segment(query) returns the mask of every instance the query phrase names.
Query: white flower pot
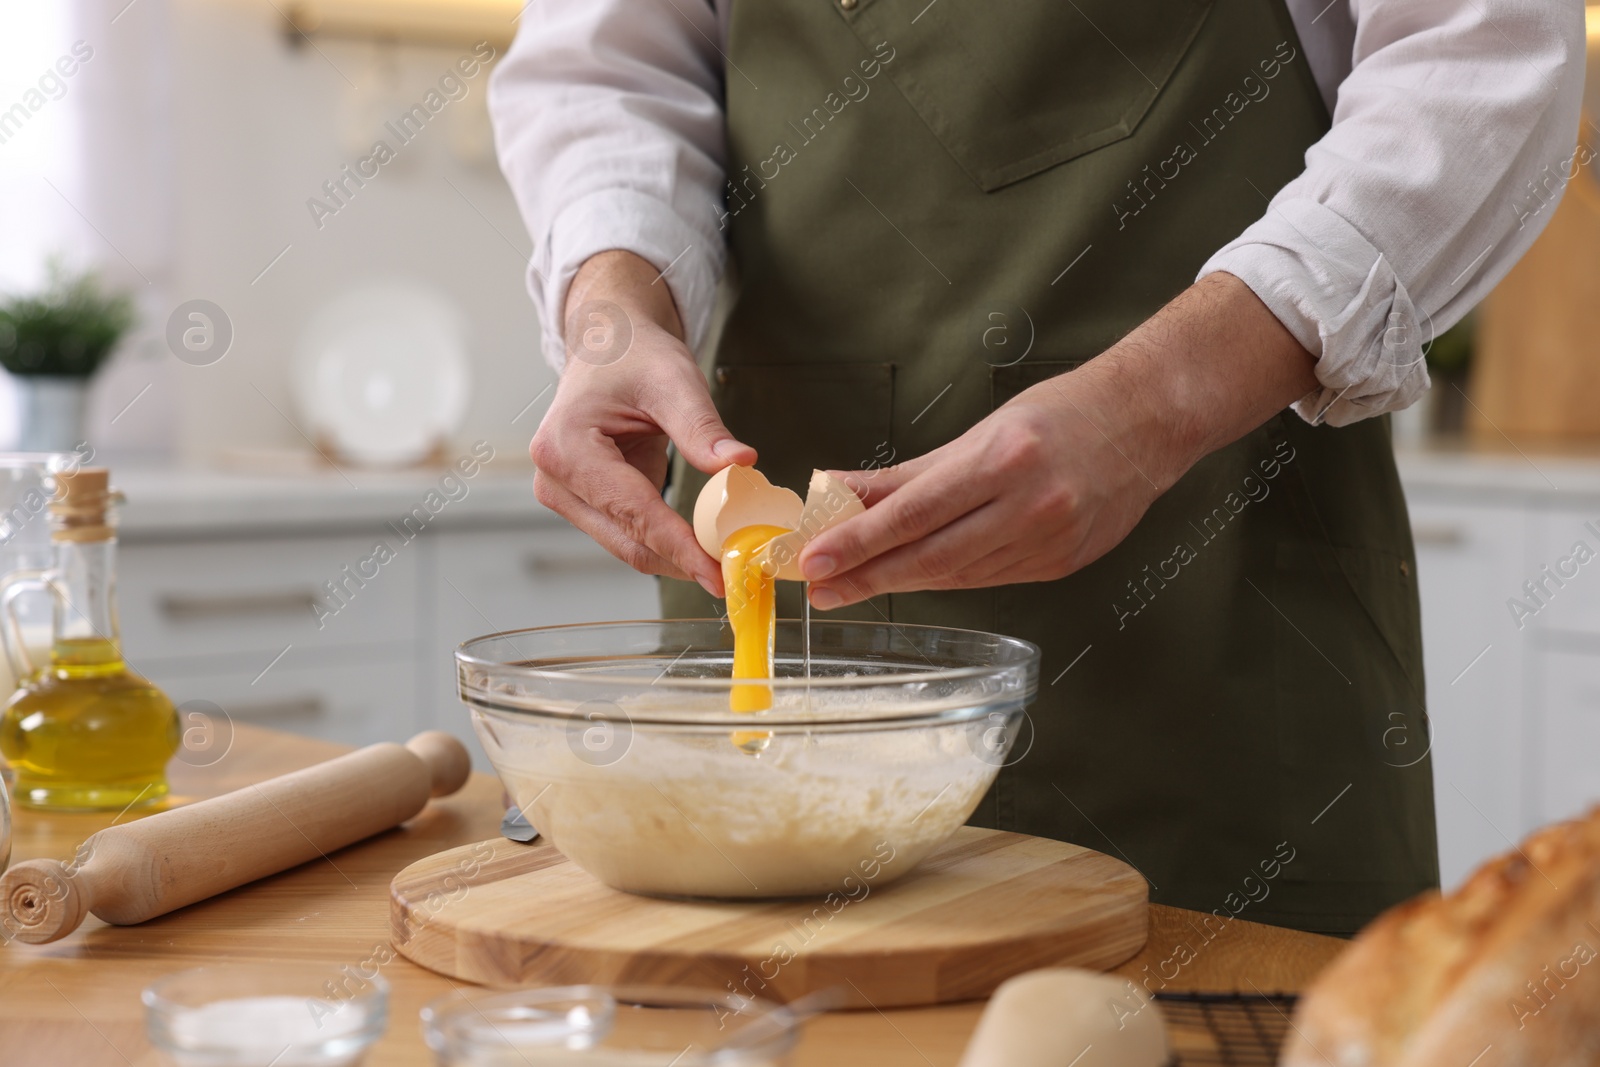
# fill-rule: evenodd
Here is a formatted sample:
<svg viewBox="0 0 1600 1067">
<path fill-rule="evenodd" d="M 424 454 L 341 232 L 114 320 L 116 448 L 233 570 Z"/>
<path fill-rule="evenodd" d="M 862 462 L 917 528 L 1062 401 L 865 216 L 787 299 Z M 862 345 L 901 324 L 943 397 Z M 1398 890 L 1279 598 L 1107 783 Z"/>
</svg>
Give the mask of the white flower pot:
<svg viewBox="0 0 1600 1067">
<path fill-rule="evenodd" d="M 87 379 L 78 377 L 35 375 L 23 375 L 16 378 L 20 417 L 19 450 L 30 452 L 71 452 L 84 438 Z"/>
</svg>

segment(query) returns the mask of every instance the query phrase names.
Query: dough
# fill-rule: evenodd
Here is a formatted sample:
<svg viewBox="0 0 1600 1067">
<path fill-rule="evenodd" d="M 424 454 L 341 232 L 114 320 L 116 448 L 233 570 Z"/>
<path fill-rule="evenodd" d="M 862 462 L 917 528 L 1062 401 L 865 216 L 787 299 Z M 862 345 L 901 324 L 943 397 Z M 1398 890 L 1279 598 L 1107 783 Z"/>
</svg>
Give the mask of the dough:
<svg viewBox="0 0 1600 1067">
<path fill-rule="evenodd" d="M 692 727 L 675 730 L 630 723 L 626 703 L 615 710 L 621 724 L 613 748 L 588 756 L 573 728 L 523 721 L 508 730 L 491 715 L 475 710 L 474 724 L 506 787 L 532 824 L 573 862 L 612 888 L 649 895 L 760 898 L 838 894 L 853 900 L 904 875 L 967 819 L 995 777 L 997 765 L 981 757 L 988 719 L 900 729 L 809 731 L 776 729 L 758 758 L 739 750 L 726 728 Z M 810 696 L 816 715 L 827 715 L 832 694 L 818 688 Z M 799 693 L 778 693 L 779 705 L 803 698 Z M 751 728 L 760 728 L 761 716 L 750 716 Z"/>
<path fill-rule="evenodd" d="M 989 1002 L 960 1063 L 960 1067 L 1162 1067 L 1169 1059 L 1164 1020 L 1156 1004 L 1127 979 L 1078 969 L 1062 968 L 1027 972 L 1003 983 Z"/>
</svg>

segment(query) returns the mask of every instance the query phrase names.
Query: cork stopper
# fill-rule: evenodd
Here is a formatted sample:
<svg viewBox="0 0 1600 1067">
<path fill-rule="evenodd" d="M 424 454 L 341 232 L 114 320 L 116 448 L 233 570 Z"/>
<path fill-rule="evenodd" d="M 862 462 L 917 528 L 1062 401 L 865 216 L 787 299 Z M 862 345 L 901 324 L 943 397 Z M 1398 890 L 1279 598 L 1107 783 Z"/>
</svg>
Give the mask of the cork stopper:
<svg viewBox="0 0 1600 1067">
<path fill-rule="evenodd" d="M 56 492 L 49 506 L 53 521 L 51 535 L 55 541 L 88 542 L 110 540 L 116 534 L 109 520 L 109 509 L 123 500 L 121 493 L 110 489 L 108 468 L 85 468 L 55 474 Z"/>
</svg>

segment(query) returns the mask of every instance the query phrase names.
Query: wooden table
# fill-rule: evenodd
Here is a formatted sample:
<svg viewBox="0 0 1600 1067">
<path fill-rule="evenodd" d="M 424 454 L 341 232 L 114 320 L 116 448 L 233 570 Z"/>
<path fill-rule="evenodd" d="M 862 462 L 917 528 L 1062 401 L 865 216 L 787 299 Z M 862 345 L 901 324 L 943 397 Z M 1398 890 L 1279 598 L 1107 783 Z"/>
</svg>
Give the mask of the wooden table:
<svg viewBox="0 0 1600 1067">
<path fill-rule="evenodd" d="M 140 990 L 161 975 L 210 962 L 282 959 L 360 965 L 375 959 L 392 987 L 390 1029 L 367 1062 L 392 1067 L 432 1063 L 420 1035 L 418 1012 L 424 1003 L 451 990 L 452 981 L 417 967 L 389 951 L 388 888 L 391 877 L 408 863 L 448 847 L 494 837 L 503 811 L 500 786 L 492 776 L 476 775 L 458 795 L 435 802 L 408 825 L 311 863 L 135 927 L 113 927 L 90 916 L 79 932 L 44 947 L 12 943 L 0 949 L 0 1060 L 7 1064 L 152 1067 L 160 1061 L 145 1039 Z M 1136 980 L 1146 968 L 1175 975 L 1167 989 L 1297 991 L 1341 949 L 1342 941 L 1235 920 L 1206 943 L 1196 913 L 1154 906 L 1147 949 L 1118 970 Z M 914 1010 L 840 1013 L 811 1021 L 796 1059 L 797 1067 L 866 1063 L 879 1067 L 944 1067 L 956 1064 L 983 1005 L 975 1003 Z M 172 763 L 174 802 L 218 794 L 337 755 L 343 746 L 240 725 L 226 755 L 206 769 Z M 68 858 L 82 839 L 113 821 L 109 815 L 47 815 L 16 811 L 13 861 L 37 857 Z M 1196 957 L 1180 968 L 1170 961 L 1182 943 L 1195 947 Z"/>
</svg>

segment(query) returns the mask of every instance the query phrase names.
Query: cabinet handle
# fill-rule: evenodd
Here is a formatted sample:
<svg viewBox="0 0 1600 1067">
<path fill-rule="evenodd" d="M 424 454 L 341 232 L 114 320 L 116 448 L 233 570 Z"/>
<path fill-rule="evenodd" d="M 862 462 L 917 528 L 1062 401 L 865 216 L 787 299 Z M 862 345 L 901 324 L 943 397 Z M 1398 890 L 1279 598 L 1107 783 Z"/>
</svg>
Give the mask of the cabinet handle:
<svg viewBox="0 0 1600 1067">
<path fill-rule="evenodd" d="M 1467 542 L 1466 532 L 1459 526 L 1425 523 L 1413 525 L 1413 539 L 1415 544 L 1433 547 L 1459 547 Z"/>
<path fill-rule="evenodd" d="M 522 558 L 523 571 L 531 578 L 544 578 L 559 576 L 570 576 L 576 574 L 616 573 L 624 567 L 619 561 L 608 555 L 591 554 L 567 556 L 553 556 L 530 552 Z"/>
<path fill-rule="evenodd" d="M 311 591 L 253 594 L 228 594 L 211 596 L 170 594 L 159 597 L 159 609 L 162 615 L 175 622 L 197 621 L 225 617 L 280 615 L 313 613 L 319 598 Z"/>
<path fill-rule="evenodd" d="M 237 719 L 276 719 L 296 717 L 319 717 L 326 713 L 327 707 L 320 696 L 308 696 L 301 698 L 293 698 L 277 701 L 267 701 L 245 704 L 237 704 L 225 710 L 230 717 Z"/>
</svg>

